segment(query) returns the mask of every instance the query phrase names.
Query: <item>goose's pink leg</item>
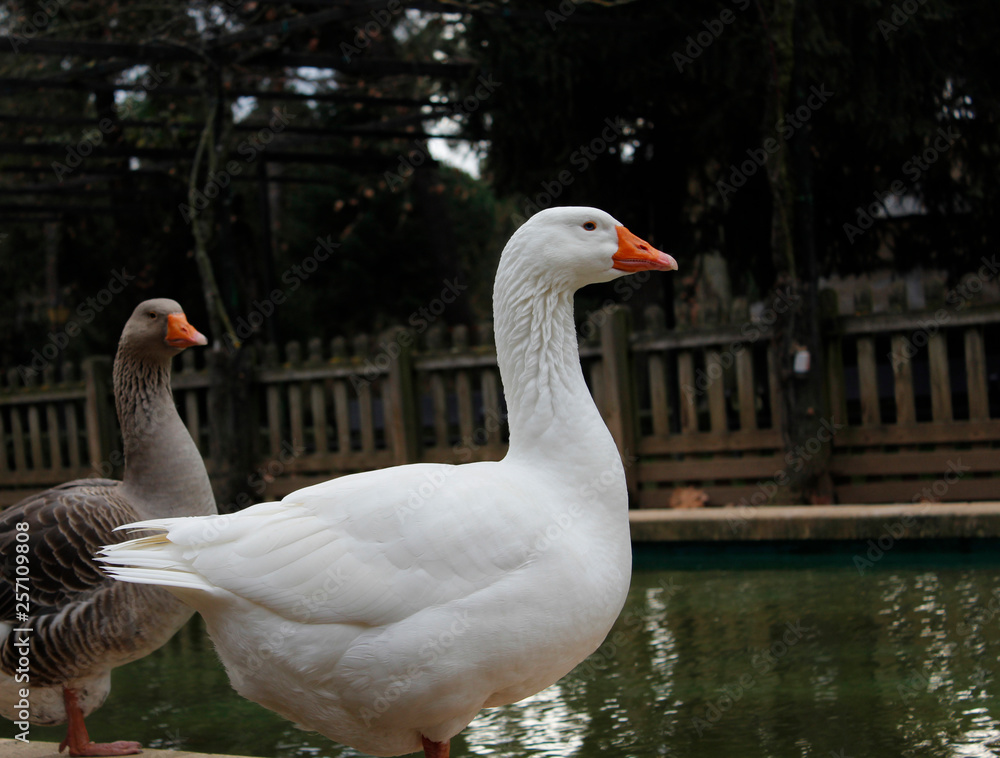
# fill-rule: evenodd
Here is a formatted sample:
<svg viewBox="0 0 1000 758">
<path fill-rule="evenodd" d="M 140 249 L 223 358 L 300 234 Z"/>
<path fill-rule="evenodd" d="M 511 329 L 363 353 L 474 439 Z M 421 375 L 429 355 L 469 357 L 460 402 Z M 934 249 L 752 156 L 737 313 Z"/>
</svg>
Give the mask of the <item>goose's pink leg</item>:
<svg viewBox="0 0 1000 758">
<path fill-rule="evenodd" d="M 124 741 L 119 741 L 112 743 L 97 743 L 91 742 L 84 722 L 84 716 L 79 706 L 76 692 L 69 688 L 64 688 L 64 699 L 68 720 L 68 729 L 66 738 L 60 745 L 59 750 L 61 754 L 68 746 L 70 756 L 114 756 L 141 753 L 141 746 L 138 742 Z"/>
</svg>

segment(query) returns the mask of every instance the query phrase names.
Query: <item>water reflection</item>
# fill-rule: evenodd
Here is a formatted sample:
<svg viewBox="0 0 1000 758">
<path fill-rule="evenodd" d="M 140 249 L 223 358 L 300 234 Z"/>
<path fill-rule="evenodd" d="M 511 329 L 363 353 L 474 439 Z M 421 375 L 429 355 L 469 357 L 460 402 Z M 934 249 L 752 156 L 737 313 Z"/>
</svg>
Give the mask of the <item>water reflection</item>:
<svg viewBox="0 0 1000 758">
<path fill-rule="evenodd" d="M 996 672 L 1000 651 L 1000 554 L 886 555 L 873 570 L 860 574 L 849 551 L 834 555 L 751 561 L 722 552 L 684 561 L 670 552 L 660 559 L 665 570 L 636 571 L 627 606 L 603 647 L 559 684 L 521 703 L 483 713 L 453 744 L 453 755 L 603 758 L 607 755 L 703 758 L 724 756 L 930 758 L 1000 755 L 1000 694 Z M 155 655 L 118 672 L 111 700 L 89 722 L 95 738 L 138 739 L 148 745 L 248 755 L 321 758 L 358 755 L 317 735 L 305 733 L 233 693 L 199 626 L 193 625 Z M 62 739 L 60 730 L 32 729 L 33 739 Z"/>
<path fill-rule="evenodd" d="M 514 756 L 528 754 L 553 758 L 577 754 L 590 722 L 589 714 L 582 711 L 573 712 L 566 702 L 562 685 L 557 684 L 533 696 L 505 708 L 490 709 L 472 723 L 463 734 L 469 753 L 487 756 Z"/>
</svg>

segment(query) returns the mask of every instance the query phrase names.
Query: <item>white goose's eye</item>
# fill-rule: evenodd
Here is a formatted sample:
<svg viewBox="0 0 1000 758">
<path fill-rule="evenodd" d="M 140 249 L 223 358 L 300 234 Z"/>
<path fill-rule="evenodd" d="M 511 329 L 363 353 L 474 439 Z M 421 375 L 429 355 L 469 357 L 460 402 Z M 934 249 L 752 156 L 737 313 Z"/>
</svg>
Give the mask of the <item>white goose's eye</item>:
<svg viewBox="0 0 1000 758">
<path fill-rule="evenodd" d="M 596 223 L 591 221 L 583 223 L 582 228 L 588 231 L 593 231 L 597 229 Z"/>
</svg>

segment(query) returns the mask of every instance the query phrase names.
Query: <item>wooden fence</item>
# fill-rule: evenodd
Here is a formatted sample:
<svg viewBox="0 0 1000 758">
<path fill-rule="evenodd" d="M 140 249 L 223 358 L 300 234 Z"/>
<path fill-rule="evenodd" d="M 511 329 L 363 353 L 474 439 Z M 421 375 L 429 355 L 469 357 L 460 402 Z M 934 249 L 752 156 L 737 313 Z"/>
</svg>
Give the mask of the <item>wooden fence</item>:
<svg viewBox="0 0 1000 758">
<path fill-rule="evenodd" d="M 422 335 L 396 329 L 376 339 L 318 341 L 262 351 L 255 368 L 253 413 L 259 464 L 247 481 L 263 500 L 345 473 L 416 461 L 457 462 L 498 459 L 506 452 L 506 418 L 490 324 L 476 327 L 432 328 Z M 928 311 L 838 316 L 825 329 L 825 359 L 830 408 L 824 423 L 834 443 L 831 470 L 838 502 L 1000 500 L 1000 305 L 963 302 Z M 711 505 L 755 506 L 766 503 L 782 473 L 816 452 L 811 444 L 791 453 L 781 449 L 779 407 L 767 312 L 751 314 L 737 306 L 724 324 L 667 330 L 662 312 L 652 307 L 639 328 L 632 328 L 627 311 L 612 306 L 587 316 L 580 354 L 591 389 L 623 455 L 635 506 L 665 508 L 678 488 L 692 487 L 705 492 Z M 25 383 L 16 369 L 9 370 L 0 392 L 0 504 L 12 503 L 28 492 L 82 476 L 121 476 L 121 459 L 110 389 L 110 359 L 90 358 L 79 368 L 47 369 L 38 381 Z M 197 350 L 187 350 L 174 371 L 175 401 L 201 450 L 208 451 L 207 412 L 208 378 Z"/>
</svg>

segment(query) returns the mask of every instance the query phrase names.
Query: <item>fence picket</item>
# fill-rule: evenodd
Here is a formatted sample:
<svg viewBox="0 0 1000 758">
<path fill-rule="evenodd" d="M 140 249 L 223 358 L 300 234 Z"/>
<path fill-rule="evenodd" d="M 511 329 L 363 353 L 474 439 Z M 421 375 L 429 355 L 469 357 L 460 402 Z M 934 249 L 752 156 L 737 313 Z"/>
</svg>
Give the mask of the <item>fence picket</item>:
<svg viewBox="0 0 1000 758">
<path fill-rule="evenodd" d="M 907 334 L 894 334 L 891 339 L 891 360 L 894 378 L 894 388 L 896 408 L 896 424 L 912 424 L 916 422 L 915 398 L 912 367 L 910 353 L 910 340 Z"/>
<path fill-rule="evenodd" d="M 442 373 L 436 372 L 429 377 L 430 384 L 435 447 L 449 447 L 449 430 L 447 393 L 445 383 L 445 377 Z"/>
<path fill-rule="evenodd" d="M 964 330 L 965 356 L 969 412 L 970 420 L 985 420 L 989 418 L 989 404 L 986 361 L 983 334 L 979 327 L 974 327 Z"/>
<path fill-rule="evenodd" d="M 327 432 L 327 422 L 325 381 L 315 381 L 310 384 L 310 405 L 314 445 L 317 454 L 323 454 L 329 452 L 329 444 Z"/>
<path fill-rule="evenodd" d="M 680 426 L 682 434 L 690 434 L 698 431 L 697 405 L 697 396 L 694 390 L 695 382 L 693 356 L 692 351 L 686 350 L 679 353 L 677 358 L 678 368 L 678 377 L 680 408 Z"/>
<path fill-rule="evenodd" d="M 756 411 L 756 402 L 753 369 L 753 353 L 751 347 L 747 347 L 736 354 L 736 370 L 740 425 L 741 430 L 753 430 L 757 428 Z"/>
<path fill-rule="evenodd" d="M 857 344 L 859 391 L 862 421 L 862 425 L 880 425 L 881 419 L 874 338 L 869 337 L 858 337 Z"/>
<path fill-rule="evenodd" d="M 928 349 L 931 389 L 932 417 L 934 421 L 951 421 L 953 416 L 946 335 L 939 331 L 929 336 Z"/>
<path fill-rule="evenodd" d="M 283 425 L 282 420 L 282 405 L 279 384 L 270 384 L 266 390 L 269 446 L 269 457 L 276 457 L 281 450 Z"/>
<path fill-rule="evenodd" d="M 72 402 L 67 402 L 64 406 L 64 410 L 66 425 L 68 464 L 72 469 L 78 469 L 81 465 L 80 449 L 79 438 L 79 430 L 76 404 Z"/>
<path fill-rule="evenodd" d="M 652 427 L 654 434 L 658 436 L 667 436 L 670 430 L 669 387 L 665 356 L 659 352 L 650 352 L 648 356 L 648 368 L 650 392 Z"/>
<path fill-rule="evenodd" d="M 342 455 L 347 455 L 352 451 L 350 418 L 348 392 L 346 380 L 334 380 L 333 391 L 336 428 L 338 447 L 337 452 Z"/>
<path fill-rule="evenodd" d="M 60 429 L 58 407 L 55 403 L 46 403 L 46 425 L 48 434 L 49 450 L 49 468 L 54 469 L 63 469 L 60 439 Z"/>
<path fill-rule="evenodd" d="M 198 448 L 204 456 L 204 452 L 200 437 L 200 413 L 196 391 L 191 388 L 183 392 L 184 408 L 184 419 L 187 430 Z M 186 350 L 182 355 L 182 361 L 181 374 L 186 376 L 196 373 L 195 360 L 195 352 Z"/>
<path fill-rule="evenodd" d="M 646 353 L 650 395 L 650 410 L 653 435 L 665 436 L 670 433 L 669 373 L 667 369 L 667 356 L 663 351 L 655 350 Z M 667 333 L 665 310 L 657 305 L 649 305 L 644 312 L 647 334 L 650 339 L 658 339 Z"/>
<path fill-rule="evenodd" d="M 459 368 L 455 375 L 455 391 L 458 416 L 459 437 L 462 444 L 469 444 L 472 440 L 475 428 L 473 390 L 469 369 Z M 453 352 L 468 352 L 468 329 L 463 326 L 456 326 L 453 332 Z"/>
<path fill-rule="evenodd" d="M 706 350 L 705 368 L 708 384 L 707 388 L 711 431 L 717 433 L 722 433 L 728 431 L 728 425 L 725 392 L 725 380 L 720 353 L 716 350 Z"/>
<path fill-rule="evenodd" d="M 4 415 L 1 408 L 0 411 L 0 473 L 7 471 L 9 467 L 7 457 L 7 439 L 6 424 L 4 419 Z"/>
<path fill-rule="evenodd" d="M 13 447 L 15 470 L 22 471 L 28 469 L 27 458 L 24 435 L 23 423 L 21 417 L 21 408 L 16 406 L 11 408 L 11 436 Z"/>
<path fill-rule="evenodd" d="M 843 343 L 840 335 L 833 335 L 827 347 L 827 384 L 830 400 L 831 421 L 838 424 L 846 424 L 848 419 L 843 350 Z M 780 428 L 777 424 L 774 428 Z"/>
<path fill-rule="evenodd" d="M 457 403 L 459 426 L 459 436 L 461 441 L 467 444 L 473 437 L 475 429 L 474 415 L 473 392 L 471 378 L 467 369 L 456 372 L 455 390 L 457 399 Z"/>
<path fill-rule="evenodd" d="M 376 447 L 372 391 L 371 384 L 358 385 L 357 391 L 359 412 L 361 451 L 367 453 L 373 453 Z"/>
<path fill-rule="evenodd" d="M 480 380 L 482 393 L 483 411 L 483 439 L 487 445 L 500 444 L 502 440 L 501 435 L 502 419 L 499 384 L 496 372 L 490 369 L 485 369 L 480 372 Z"/>
</svg>

